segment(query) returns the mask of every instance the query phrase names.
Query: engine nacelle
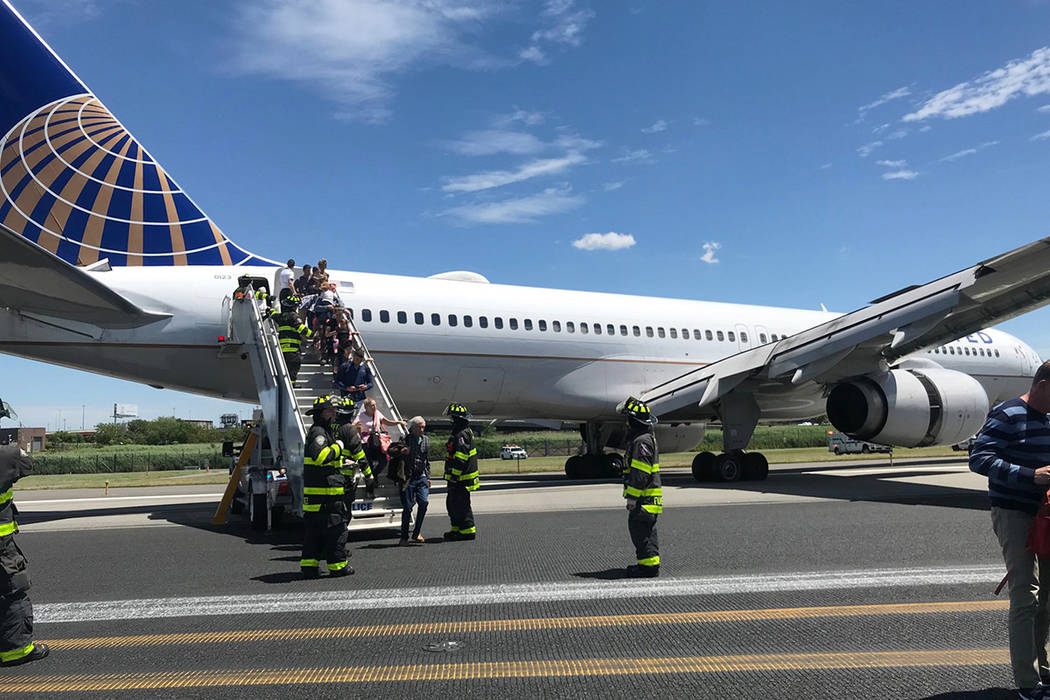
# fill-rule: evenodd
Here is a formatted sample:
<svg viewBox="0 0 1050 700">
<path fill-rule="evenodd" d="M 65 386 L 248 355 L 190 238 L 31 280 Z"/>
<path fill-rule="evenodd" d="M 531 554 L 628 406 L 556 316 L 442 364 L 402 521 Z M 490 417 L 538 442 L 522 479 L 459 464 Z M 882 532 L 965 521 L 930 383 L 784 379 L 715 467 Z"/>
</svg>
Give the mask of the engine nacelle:
<svg viewBox="0 0 1050 700">
<path fill-rule="evenodd" d="M 675 425 L 658 423 L 655 427 L 654 432 L 660 453 L 667 453 L 689 451 L 696 447 L 703 439 L 706 429 L 706 424 L 702 423 L 681 424 Z"/>
<path fill-rule="evenodd" d="M 882 444 L 909 447 L 959 443 L 976 433 L 983 426 L 989 407 L 989 398 L 980 383 L 967 374 L 941 368 L 895 369 L 883 375 L 859 377 L 836 385 L 827 397 L 827 415 L 832 424 L 840 431 L 857 439 Z"/>
</svg>

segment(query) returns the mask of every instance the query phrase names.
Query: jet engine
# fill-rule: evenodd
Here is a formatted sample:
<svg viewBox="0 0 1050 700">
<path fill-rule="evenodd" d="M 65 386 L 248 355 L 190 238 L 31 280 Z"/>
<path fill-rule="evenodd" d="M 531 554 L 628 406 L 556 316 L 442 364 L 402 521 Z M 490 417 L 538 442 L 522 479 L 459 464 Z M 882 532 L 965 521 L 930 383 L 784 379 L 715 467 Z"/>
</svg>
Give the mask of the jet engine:
<svg viewBox="0 0 1050 700">
<path fill-rule="evenodd" d="M 829 393 L 826 406 L 828 418 L 839 431 L 857 439 L 882 444 L 909 447 L 959 443 L 976 433 L 983 426 L 989 407 L 989 399 L 984 389 L 973 377 L 957 371 L 926 367 L 919 369 L 896 369 L 880 375 L 857 377 L 835 385 Z"/>
<path fill-rule="evenodd" d="M 682 424 L 666 424 L 658 423 L 655 427 L 654 433 L 657 441 L 659 452 L 665 453 L 689 451 L 695 448 L 703 439 L 706 429 L 706 424 L 702 423 Z"/>
</svg>

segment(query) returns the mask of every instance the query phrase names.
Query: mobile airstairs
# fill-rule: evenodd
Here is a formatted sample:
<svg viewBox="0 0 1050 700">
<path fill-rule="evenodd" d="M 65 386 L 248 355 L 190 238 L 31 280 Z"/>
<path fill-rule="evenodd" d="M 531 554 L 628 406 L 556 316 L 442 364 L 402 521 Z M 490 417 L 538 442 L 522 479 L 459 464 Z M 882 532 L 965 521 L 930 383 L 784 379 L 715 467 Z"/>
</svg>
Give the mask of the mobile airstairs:
<svg viewBox="0 0 1050 700">
<path fill-rule="evenodd" d="M 276 325 L 270 318 L 266 300 L 255 298 L 254 288 L 269 287 L 261 278 L 242 278 L 242 286 L 224 302 L 229 308 L 229 332 L 219 352 L 249 360 L 257 388 L 260 407 L 255 413 L 253 430 L 231 470 L 231 479 L 216 515 L 215 522 L 224 522 L 227 507 L 234 513 L 246 512 L 256 529 L 271 529 L 286 515 L 302 516 L 304 443 L 307 430 L 313 419 L 305 413 L 317 397 L 334 393 L 332 368 L 323 366 L 308 352 L 303 352 L 303 362 L 293 388 L 280 348 Z M 373 492 L 366 491 L 363 477 L 358 470 L 355 476 L 358 486 L 352 509 L 351 530 L 400 525 L 401 509 L 398 487 L 383 474 L 375 474 L 376 484 Z M 352 340 L 364 353 L 374 378 L 374 388 L 368 393 L 376 402 L 377 410 L 392 420 L 402 419 L 375 363 L 351 319 Z M 406 432 L 399 426 L 390 426 L 392 441 L 404 440 Z"/>
</svg>

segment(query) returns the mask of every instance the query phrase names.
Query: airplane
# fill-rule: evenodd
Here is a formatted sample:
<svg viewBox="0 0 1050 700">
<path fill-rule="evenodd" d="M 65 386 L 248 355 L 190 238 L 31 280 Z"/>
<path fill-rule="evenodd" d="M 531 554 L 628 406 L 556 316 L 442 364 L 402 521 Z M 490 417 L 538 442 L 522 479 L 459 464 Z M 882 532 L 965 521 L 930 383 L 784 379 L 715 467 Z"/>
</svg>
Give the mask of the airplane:
<svg viewBox="0 0 1050 700">
<path fill-rule="evenodd" d="M 492 284 L 477 272 L 454 271 L 427 278 L 328 270 L 394 395 L 410 412 L 436 416 L 449 401 L 465 402 L 478 417 L 551 419 L 579 423 L 586 452 L 566 460 L 569 477 L 616 473 L 623 457 L 604 449 L 618 446 L 625 425 L 614 407 L 629 395 L 648 401 L 660 420 L 655 430 L 663 452 L 695 447 L 710 421 L 723 426 L 723 453 L 699 452 L 691 467 L 697 480 L 764 479 L 769 472 L 765 457 L 746 449 L 758 422 L 800 421 L 826 414 L 837 429 L 858 439 L 899 446 L 954 444 L 978 431 L 991 405 L 1024 393 L 1041 359 L 1023 340 L 987 327 L 1044 305 L 1050 295 L 1050 239 L 1042 239 L 923 285 L 894 292 L 848 314 Z M 258 400 L 251 369 L 240 354 L 220 352 L 229 324 L 231 295 L 241 277 L 257 278 L 275 290 L 281 264 L 243 249 L 221 231 L 6 0 L 0 2 L 0 352 L 171 389 L 249 402 Z"/>
</svg>

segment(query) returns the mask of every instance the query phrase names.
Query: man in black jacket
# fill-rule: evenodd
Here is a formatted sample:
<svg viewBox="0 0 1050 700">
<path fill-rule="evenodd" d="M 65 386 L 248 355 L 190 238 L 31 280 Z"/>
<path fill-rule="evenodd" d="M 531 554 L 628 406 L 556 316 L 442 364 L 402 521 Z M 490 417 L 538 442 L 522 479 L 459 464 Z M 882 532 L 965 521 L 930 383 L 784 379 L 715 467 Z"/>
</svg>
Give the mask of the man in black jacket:
<svg viewBox="0 0 1050 700">
<path fill-rule="evenodd" d="M 28 562 L 13 537 L 19 531 L 16 520 L 17 510 L 13 501 L 13 485 L 18 479 L 32 472 L 32 459 L 16 445 L 0 446 L 0 666 L 14 666 L 45 658 L 49 653 L 48 645 L 32 642 L 33 622 L 32 604 L 27 594 L 31 584 L 28 572 Z M 7 415 L 6 404 L 0 401 L 0 416 Z"/>
<path fill-rule="evenodd" d="M 336 407 L 333 397 L 325 396 L 316 399 L 307 414 L 313 415 L 314 422 L 307 433 L 304 450 L 303 495 L 304 539 L 300 564 L 303 577 L 310 579 L 319 577 L 320 559 L 325 558 L 330 576 L 343 576 L 353 574 L 354 570 L 348 563 L 346 551 L 348 512 L 344 499 L 346 480 L 342 473 L 343 443 L 334 435 Z"/>
<path fill-rule="evenodd" d="M 445 540 L 474 540 L 476 536 L 476 529 L 470 502 L 470 492 L 479 489 L 479 476 L 477 458 L 477 451 L 474 445 L 474 437 L 469 421 L 471 415 L 466 406 L 452 402 L 446 409 L 445 414 L 453 419 L 452 433 L 446 444 L 446 455 L 444 477 L 447 482 L 446 504 L 451 524 L 450 531 L 444 533 Z"/>
<path fill-rule="evenodd" d="M 637 577 L 658 577 L 660 562 L 656 525 L 658 514 L 662 512 L 662 494 L 658 450 L 653 430 L 656 420 L 646 404 L 634 398 L 629 398 L 618 407 L 618 411 L 627 417 L 627 440 L 624 462 L 624 496 L 628 513 L 628 529 L 636 551 L 637 564 L 628 567 L 628 572 Z"/>
</svg>

